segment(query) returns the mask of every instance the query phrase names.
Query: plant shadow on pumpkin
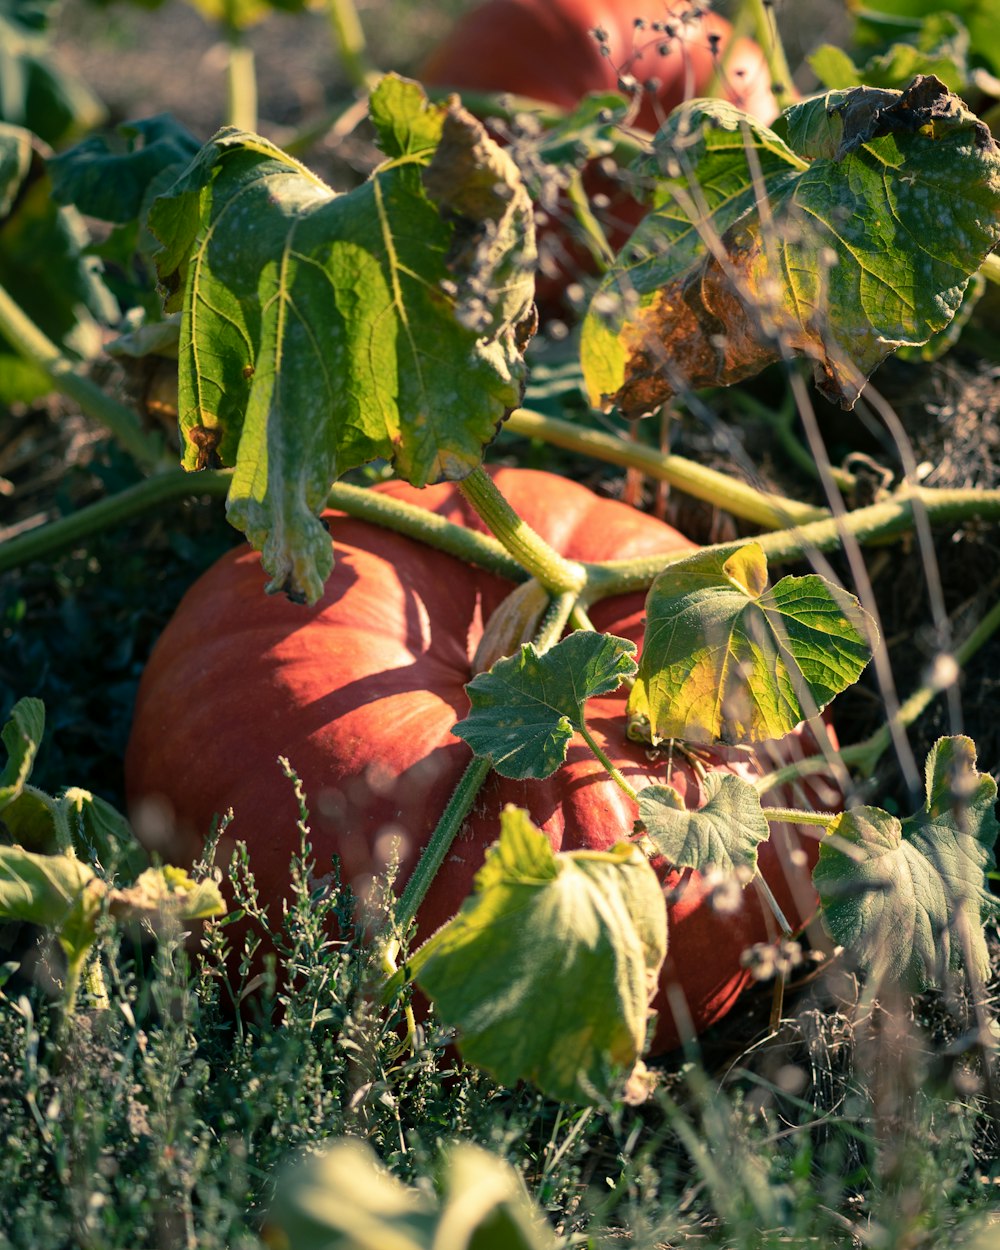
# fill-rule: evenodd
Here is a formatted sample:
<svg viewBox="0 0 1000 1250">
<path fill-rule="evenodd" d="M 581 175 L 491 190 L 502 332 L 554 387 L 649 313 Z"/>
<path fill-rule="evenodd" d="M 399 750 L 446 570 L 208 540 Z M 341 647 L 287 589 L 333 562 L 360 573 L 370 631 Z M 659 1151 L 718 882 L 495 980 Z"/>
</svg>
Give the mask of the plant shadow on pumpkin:
<svg viewBox="0 0 1000 1250">
<path fill-rule="evenodd" d="M 181 834 L 169 854 L 191 862 L 214 815 L 232 806 L 236 817 L 226 837 L 246 841 L 263 902 L 278 907 L 286 889 L 297 819 L 294 798 L 275 761 L 287 756 L 310 799 L 312 843 L 321 874 L 336 855 L 344 882 L 358 893 L 398 855 L 400 885 L 404 885 L 467 763 L 469 750 L 450 731 L 467 709 L 465 690 L 480 619 L 488 619 L 509 588 L 507 582 L 405 538 L 340 517 L 330 518 L 331 535 L 340 560 L 320 607 L 306 610 L 262 596 L 256 555 L 226 556 L 190 591 L 149 662 L 142 684 L 126 766 L 133 809 L 147 796 L 166 796 Z M 418 935 L 425 937 L 447 922 L 470 893 L 487 849 L 498 837 L 500 811 L 508 802 L 526 807 L 556 849 L 604 849 L 632 835 L 635 808 L 578 738 L 570 747 L 566 765 L 546 780 L 521 782 L 492 777 L 417 914 Z M 722 1016 L 751 977 L 740 961 L 744 946 L 776 935 L 754 891 L 744 891 L 736 918 L 712 908 L 693 874 L 685 873 L 686 888 L 672 907 L 672 960 L 696 1031 Z M 547 473 L 500 469 L 495 479 L 519 514 L 558 547 L 579 557 L 690 549 L 687 540 L 654 519 Z M 625 694 L 590 700 L 591 730 L 611 756 L 639 786 L 665 780 L 667 758 L 625 738 Z M 776 836 L 760 852 L 764 874 L 793 923 L 805 924 L 816 902 L 808 877 L 815 841 L 806 842 L 801 864 L 781 855 Z M 643 597 L 630 595 L 595 607 L 595 625 L 640 640 Z M 750 754 L 715 749 L 709 767 L 753 779 L 772 767 L 770 750 Z M 391 492 L 460 520 L 464 514 L 450 485 L 418 492 L 395 485 Z M 654 1049 L 665 1050 L 682 1040 L 687 1022 L 675 1022 L 661 993 Z M 218 619 L 221 601 L 227 602 L 237 633 L 199 648 L 205 618 Z M 696 803 L 700 797 L 689 764 L 675 755 L 669 782 Z M 810 737 L 799 733 L 774 748 L 782 761 L 814 749 Z M 193 707 L 187 692 L 200 686 L 214 694 Z M 673 896 L 679 878 L 664 871 L 664 888 Z M 220 719 L 221 694 L 233 696 Z"/>
</svg>

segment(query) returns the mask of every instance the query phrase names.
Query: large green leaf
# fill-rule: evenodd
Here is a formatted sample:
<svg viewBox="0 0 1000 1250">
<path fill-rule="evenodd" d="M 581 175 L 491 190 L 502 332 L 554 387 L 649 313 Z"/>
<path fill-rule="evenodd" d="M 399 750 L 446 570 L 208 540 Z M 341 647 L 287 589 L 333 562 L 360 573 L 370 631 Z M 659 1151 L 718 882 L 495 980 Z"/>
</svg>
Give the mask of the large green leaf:
<svg viewBox="0 0 1000 1250">
<path fill-rule="evenodd" d="M 861 88 L 814 97 L 786 111 L 769 131 L 724 102 L 696 100 L 675 110 L 654 141 L 654 210 L 645 218 L 595 295 L 583 327 L 581 354 L 592 402 L 639 417 L 685 388 L 734 383 L 793 353 L 810 359 L 821 390 L 850 408 L 869 374 L 887 355 L 903 345 L 920 345 L 947 326 L 959 308 L 969 280 L 1000 239 L 1000 150 L 986 126 L 935 78 L 919 78 L 903 93 Z"/>
<path fill-rule="evenodd" d="M 922 810 L 904 822 L 875 807 L 858 807 L 843 813 L 829 828 L 813 877 L 823 903 L 823 920 L 830 933 L 877 982 L 894 981 L 915 989 L 940 982 L 943 972 L 968 961 L 980 981 L 989 976 L 990 962 L 983 927 L 984 917 L 997 907 L 986 887 L 985 874 L 995 863 L 993 850 L 999 830 L 994 810 L 998 789 L 991 776 L 977 771 L 975 745 L 969 738 L 958 736 L 938 740 L 926 762 L 926 800 Z"/>
<path fill-rule="evenodd" d="M 691 868 L 703 873 L 714 867 L 726 875 L 749 869 L 748 881 L 757 871 L 757 846 L 769 838 L 769 828 L 756 787 L 733 774 L 709 772 L 703 780 L 705 803 L 699 810 L 688 810 L 676 789 L 667 785 L 652 785 L 641 790 L 638 798 L 639 818 L 656 850 L 675 868 Z"/>
<path fill-rule="evenodd" d="M 531 206 L 512 161 L 458 105 L 430 106 L 417 85 L 389 75 L 373 94 L 370 110 L 386 160 L 362 187 L 339 196 L 297 162 L 260 137 L 222 130 L 150 213 L 150 226 L 163 245 L 157 259 L 161 279 L 176 294 L 167 308 L 183 307 L 180 361 L 180 417 L 187 469 L 216 464 L 236 466 L 228 502 L 229 519 L 261 550 L 271 589 L 313 601 L 332 567 L 331 543 L 318 518 L 333 479 L 376 457 L 392 461 L 398 474 L 419 487 L 441 478 L 460 479 L 477 467 L 499 424 L 520 399 L 525 371 L 522 355 L 531 326 L 535 247 Z"/>
<path fill-rule="evenodd" d="M 852 595 L 817 576 L 786 577 L 768 589 L 766 559 L 759 544 L 750 542 L 733 552 L 708 550 L 668 566 L 655 580 L 647 597 L 645 639 L 637 677 L 628 702 L 630 734 L 654 742 L 675 738 L 700 743 L 754 743 L 786 735 L 800 722 L 824 708 L 835 695 L 857 680 L 872 656 L 867 638 L 875 638 L 875 627 Z"/>
<path fill-rule="evenodd" d="M 521 809 L 508 808 L 502 814 L 501 835 L 477 877 L 476 890 L 457 915 L 416 952 L 408 964 L 419 985 L 435 1003 L 443 1023 L 458 1029 L 458 1045 L 464 1057 L 509 1084 L 527 1078 L 552 1097 L 594 1103 L 610 1098 L 644 1047 L 649 1003 L 666 950 L 666 915 L 662 891 L 654 871 L 636 848 L 623 842 L 607 852 L 553 853 L 547 840 Z"/>
<path fill-rule="evenodd" d="M 576 631 L 541 655 L 530 642 L 522 645 L 518 654 L 496 662 L 489 672 L 478 675 L 466 687 L 472 706 L 469 716 L 455 726 L 453 732 L 467 742 L 477 756 L 490 758 L 497 772 L 512 779 L 543 778 L 555 772 L 565 759 L 569 741 L 584 725 L 584 703 L 591 697 L 612 692 L 636 672 L 635 645 L 628 640 L 589 631 Z"/>
<path fill-rule="evenodd" d="M 450 1147 L 439 1170 L 439 1195 L 405 1186 L 388 1172 L 368 1145 L 356 1140 L 343 1139 L 329 1144 L 287 1168 L 279 1175 L 265 1226 L 266 1243 L 302 1250 L 552 1250 L 556 1243 L 541 1214 L 532 1207 L 518 1174 L 508 1165 L 478 1147 L 460 1142 Z"/>
<path fill-rule="evenodd" d="M 0 285 L 18 302 L 28 316 L 72 357 L 89 359 L 101 349 L 101 324 L 117 321 L 118 308 L 100 277 L 99 262 L 86 254 L 89 239 L 81 216 L 74 210 L 56 205 L 45 163 L 25 130 L 0 123 Z M 0 337 L 0 403 L 29 402 L 52 389 L 48 376 L 36 365 L 28 364 Z"/>
</svg>

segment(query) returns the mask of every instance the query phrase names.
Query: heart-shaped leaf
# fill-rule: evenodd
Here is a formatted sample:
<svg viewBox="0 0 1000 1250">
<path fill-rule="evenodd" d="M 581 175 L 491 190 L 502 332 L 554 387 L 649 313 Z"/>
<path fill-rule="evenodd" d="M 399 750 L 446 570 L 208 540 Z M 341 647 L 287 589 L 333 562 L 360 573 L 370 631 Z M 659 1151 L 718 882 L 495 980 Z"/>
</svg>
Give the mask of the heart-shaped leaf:
<svg viewBox="0 0 1000 1250">
<path fill-rule="evenodd" d="M 430 105 L 417 85 L 389 75 L 372 95 L 370 110 L 386 160 L 363 186 L 339 196 L 292 158 L 258 136 L 222 130 L 150 212 L 149 225 L 164 245 L 158 255 L 159 276 L 174 294 L 167 309 L 182 308 L 179 405 L 187 468 L 235 465 L 228 503 L 229 518 L 261 551 L 272 589 L 314 602 L 332 567 L 331 543 L 318 518 L 332 482 L 348 470 L 376 458 L 392 461 L 398 474 L 419 487 L 441 478 L 460 479 L 477 467 L 499 424 L 520 399 L 525 371 L 522 353 L 532 329 L 535 246 L 530 199 L 511 160 L 457 104 Z"/>
<path fill-rule="evenodd" d="M 638 798 L 639 818 L 658 853 L 675 868 L 691 868 L 704 873 L 713 866 L 727 875 L 749 869 L 748 881 L 757 871 L 757 846 L 769 838 L 769 829 L 756 788 L 748 782 L 732 774 L 708 772 L 702 783 L 706 798 L 703 807 L 689 811 L 673 786 L 653 785 L 640 790 Z"/>
<path fill-rule="evenodd" d="M 903 92 L 856 88 L 809 99 L 784 112 L 771 131 L 722 101 L 694 101 L 675 110 L 655 139 L 653 156 L 641 169 L 654 182 L 654 209 L 642 222 L 595 296 L 584 324 L 581 351 L 591 402 L 639 417 L 683 389 L 736 382 L 795 352 L 811 360 L 820 389 L 850 408 L 870 372 L 900 346 L 923 344 L 953 319 L 971 277 L 1000 239 L 1000 150 L 986 126 L 935 78 L 923 76 Z"/>
<path fill-rule="evenodd" d="M 469 716 L 455 726 L 453 732 L 465 740 L 477 756 L 490 758 L 496 771 L 506 777 L 520 779 L 549 777 L 564 761 L 570 739 L 584 726 L 584 703 L 591 697 L 612 692 L 636 672 L 634 642 L 589 631 L 576 631 L 540 655 L 532 643 L 522 645 L 518 654 L 496 662 L 489 672 L 477 675 L 466 687 L 472 706 Z"/>
<path fill-rule="evenodd" d="M 857 680 L 872 656 L 867 638 L 875 636 L 875 627 L 853 596 L 816 575 L 784 578 L 768 590 L 766 558 L 759 544 L 750 542 L 733 551 L 705 551 L 667 566 L 654 582 L 647 597 L 645 638 L 638 674 L 629 699 L 630 735 L 654 742 L 674 738 L 700 743 L 754 743 L 787 735 L 798 723 L 822 710 L 835 695 Z"/>
<path fill-rule="evenodd" d="M 823 921 L 835 941 L 844 946 L 877 983 L 893 980 L 915 990 L 940 982 L 943 972 L 968 960 L 980 981 L 989 975 L 990 963 L 983 927 L 983 918 L 997 906 L 987 889 L 984 874 L 995 865 L 993 850 L 999 830 L 994 811 L 998 789 L 991 776 L 977 771 L 975 744 L 965 736 L 939 739 L 926 762 L 926 801 L 922 810 L 904 822 L 877 808 L 861 807 L 844 812 L 829 828 L 813 877 L 823 903 Z"/>
<path fill-rule="evenodd" d="M 476 878 L 476 893 L 463 904 L 461 911 L 414 954 L 408 966 L 446 1025 L 457 1028 L 459 1049 L 467 1060 L 489 1071 L 504 1084 L 527 1078 L 552 1097 L 587 1103 L 608 1100 L 644 1046 L 649 1003 L 666 950 L 666 915 L 662 891 L 654 871 L 635 847 L 622 843 L 606 852 L 555 853 L 524 810 L 508 807 L 501 816 L 501 835 Z"/>
</svg>

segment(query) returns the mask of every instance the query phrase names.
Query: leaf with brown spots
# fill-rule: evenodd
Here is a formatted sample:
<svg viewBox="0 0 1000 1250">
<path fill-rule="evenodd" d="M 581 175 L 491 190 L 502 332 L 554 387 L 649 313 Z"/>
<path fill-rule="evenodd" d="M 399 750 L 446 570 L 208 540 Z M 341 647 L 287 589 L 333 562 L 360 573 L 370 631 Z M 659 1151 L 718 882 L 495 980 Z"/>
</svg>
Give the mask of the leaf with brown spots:
<svg viewBox="0 0 1000 1250">
<path fill-rule="evenodd" d="M 958 311 L 970 279 L 1000 238 L 1000 150 L 986 127 L 934 77 L 923 77 L 903 92 L 858 88 L 815 97 L 785 111 L 770 130 L 720 101 L 692 101 L 671 114 L 640 172 L 650 179 L 655 203 L 594 297 L 583 328 L 581 355 L 592 403 L 605 408 L 615 405 L 627 416 L 642 416 L 685 389 L 730 384 L 753 375 L 769 364 L 798 354 L 811 361 L 820 390 L 849 409 L 875 366 L 900 346 L 923 344 L 946 327 Z"/>
</svg>

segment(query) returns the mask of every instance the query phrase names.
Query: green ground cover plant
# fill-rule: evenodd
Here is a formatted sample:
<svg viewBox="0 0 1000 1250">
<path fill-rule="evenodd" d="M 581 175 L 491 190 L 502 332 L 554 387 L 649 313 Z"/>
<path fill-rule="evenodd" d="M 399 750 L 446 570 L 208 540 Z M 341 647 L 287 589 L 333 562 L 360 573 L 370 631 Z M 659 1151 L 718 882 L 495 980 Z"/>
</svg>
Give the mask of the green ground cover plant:
<svg viewBox="0 0 1000 1250">
<path fill-rule="evenodd" d="M 868 379 L 894 355 L 926 370 L 966 348 L 988 363 L 1000 233 L 1000 149 L 991 129 L 998 93 L 978 7 L 941 16 L 906 3 L 858 12 L 848 46 L 814 52 L 819 91 L 795 100 L 770 5 L 742 5 L 734 32 L 754 33 L 775 90 L 752 115 L 726 71 L 730 27 L 688 10 L 635 18 L 626 59 L 586 4 L 571 15 L 614 78 L 574 105 L 439 88 L 369 66 L 358 15 L 331 0 L 329 15 L 347 86 L 336 114 L 278 143 L 262 135 L 246 32 L 267 8 L 225 9 L 230 123 L 203 142 L 165 115 L 97 129 L 89 95 L 47 61 L 44 13 L 12 5 L 0 139 L 0 402 L 21 422 L 61 396 L 56 428 L 98 430 L 100 475 L 61 465 L 45 522 L 10 526 L 1 548 L 6 762 L 0 775 L 1 1117 L 8 1151 L 0 1246 L 539 1246 L 990 1245 L 997 1229 L 996 778 L 961 715 L 961 682 L 1000 622 L 993 579 L 968 613 L 950 618 L 935 536 L 991 554 L 1000 490 L 983 484 L 929 486 L 899 416 Z M 888 653 L 896 638 L 867 562 L 911 550 L 927 589 L 927 660 L 900 699 Z M 681 534 L 639 508 L 596 496 L 576 479 L 607 486 L 619 465 L 633 505 L 647 477 L 725 512 L 728 532 Z M 822 421 L 835 407 L 864 411 L 883 439 L 832 464 Z M 763 480 L 733 430 L 755 416 L 792 466 L 781 485 Z M 711 431 L 730 463 L 711 467 L 661 445 L 685 414 Z M 334 190 L 307 159 L 323 136 L 354 142 L 350 186 Z M 108 720 L 113 740 L 48 754 L 47 726 Z M 866 732 L 846 738 L 837 707 L 864 691 L 879 710 Z M 156 427 L 111 379 L 130 372 L 169 421 Z M 950 719 L 915 753 L 908 735 L 944 704 Z M 94 649 L 111 681 L 85 694 Z M 79 657 L 73 682 L 56 675 L 60 648 Z M 635 207 L 624 230 L 608 186 Z M 693 48 L 711 73 L 692 93 Z M 655 95 L 655 135 L 635 125 Z M 565 268 L 555 299 L 535 284 Z"/>
</svg>

